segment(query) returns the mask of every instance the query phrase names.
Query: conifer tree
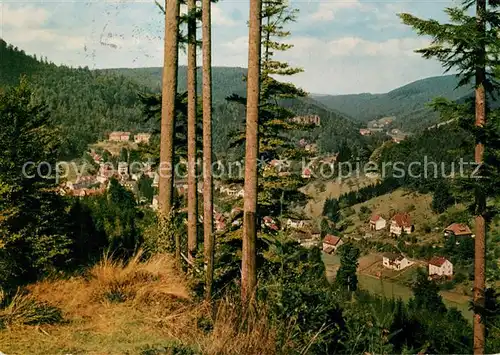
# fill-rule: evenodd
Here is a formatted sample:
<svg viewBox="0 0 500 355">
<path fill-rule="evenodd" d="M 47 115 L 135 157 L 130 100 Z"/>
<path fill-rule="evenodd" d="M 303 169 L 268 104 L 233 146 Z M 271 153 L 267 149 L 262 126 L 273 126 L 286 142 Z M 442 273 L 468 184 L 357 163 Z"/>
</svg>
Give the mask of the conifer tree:
<svg viewBox="0 0 500 355">
<path fill-rule="evenodd" d="M 178 51 L 179 28 L 180 0 L 168 0 L 165 4 L 165 22 L 164 45 L 164 60 L 162 80 L 162 97 L 161 132 L 159 182 L 159 200 L 160 214 L 165 218 L 172 212 L 173 200 L 173 179 L 174 171 L 173 167 L 174 143 L 175 113 L 175 108 L 177 89 Z M 180 259 L 180 245 L 177 245 L 177 259 Z"/>
<path fill-rule="evenodd" d="M 500 4 L 496 1 L 490 1 L 490 6 L 487 6 L 486 0 L 465 0 L 461 7 L 447 8 L 446 13 L 450 16 L 451 23 L 441 24 L 434 20 L 423 20 L 408 14 L 399 14 L 404 23 L 413 27 L 419 35 L 427 35 L 433 38 L 432 46 L 416 51 L 422 54 L 424 58 L 436 58 L 442 63 L 446 70 L 458 69 L 460 77 L 459 85 L 466 85 L 473 81 L 475 85 L 475 126 L 473 130 L 476 139 L 475 160 L 477 164 L 485 164 L 485 144 L 487 144 L 488 132 L 493 132 L 486 127 L 487 99 L 487 93 L 492 93 L 498 86 L 494 75 L 499 63 L 498 58 L 500 46 L 498 35 L 498 27 L 500 23 L 499 13 L 493 9 Z M 484 323 L 481 319 L 481 311 L 484 307 L 485 275 L 485 254 L 487 202 L 487 183 L 483 180 L 472 185 L 474 192 L 474 211 L 476 232 L 475 245 L 474 308 L 474 353 L 484 353 L 485 332 Z M 476 10 L 475 16 L 471 16 L 466 13 L 475 4 Z M 483 173 L 488 173 L 487 163 L 485 168 L 481 169 Z"/>
<path fill-rule="evenodd" d="M 242 258 L 241 285 L 241 298 L 244 306 L 251 301 L 255 293 L 257 282 L 257 253 L 256 249 L 257 235 L 256 221 L 257 213 L 258 164 L 259 144 L 259 110 L 260 76 L 261 30 L 261 17 L 262 5 L 261 0 L 250 0 L 249 23 L 248 75 L 247 96 L 246 138 L 245 155 L 245 184 Z"/>
<path fill-rule="evenodd" d="M 211 50 L 212 48 L 211 29 L 211 0 L 202 0 L 202 30 L 203 82 L 202 90 L 203 102 L 203 175 L 204 237 L 204 262 L 206 266 L 205 295 L 206 299 L 210 299 L 212 294 L 212 288 L 214 273 L 214 265 L 215 239 L 213 227 L 213 190 L 212 167 L 212 146 L 213 142 L 212 135 L 212 58 Z"/>
<path fill-rule="evenodd" d="M 196 150 L 196 132 L 197 110 L 197 95 L 196 74 L 197 70 L 196 61 L 196 33 L 197 29 L 196 18 L 196 0 L 187 0 L 188 10 L 188 69 L 187 67 L 188 85 L 187 145 L 188 165 L 188 220 L 187 249 L 188 259 L 193 261 L 196 253 L 197 245 L 197 225 L 198 221 L 197 206 Z"/>
<path fill-rule="evenodd" d="M 296 19 L 298 10 L 290 8 L 288 2 L 284 0 L 263 0 L 262 5 L 262 20 L 261 33 L 262 41 L 260 73 L 259 128 L 259 151 L 258 155 L 259 189 L 258 197 L 259 209 L 259 216 L 271 215 L 278 216 L 287 213 L 289 207 L 295 204 L 299 204 L 305 202 L 305 195 L 298 190 L 307 183 L 300 172 L 291 173 L 291 160 L 297 160 L 310 155 L 302 148 L 298 148 L 295 141 L 290 133 L 309 129 L 314 126 L 293 121 L 294 112 L 287 108 L 292 100 L 307 96 L 305 92 L 292 84 L 276 80 L 274 76 L 287 77 L 304 71 L 300 68 L 292 67 L 289 63 L 277 60 L 276 55 L 292 48 L 293 44 L 283 43 L 283 39 L 290 37 L 290 32 L 284 28 Z M 232 143 L 232 147 L 242 145 L 246 137 L 244 132 L 240 132 Z M 246 99 L 237 95 L 232 95 L 226 99 L 233 102 L 245 103 Z M 268 164 L 274 160 L 278 165 Z"/>
</svg>

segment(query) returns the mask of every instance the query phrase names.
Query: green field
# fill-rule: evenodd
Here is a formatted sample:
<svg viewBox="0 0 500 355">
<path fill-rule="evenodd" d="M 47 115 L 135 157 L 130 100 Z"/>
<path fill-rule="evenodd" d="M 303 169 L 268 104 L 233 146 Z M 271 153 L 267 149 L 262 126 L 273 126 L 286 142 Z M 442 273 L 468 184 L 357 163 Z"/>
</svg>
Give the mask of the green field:
<svg viewBox="0 0 500 355">
<path fill-rule="evenodd" d="M 408 287 L 389 280 L 379 279 L 372 276 L 360 273 L 358 276 L 359 284 L 360 288 L 390 298 L 400 298 L 406 301 L 408 301 L 412 295 L 412 290 Z M 469 297 L 451 292 L 440 292 L 447 307 L 454 307 L 461 311 L 464 316 L 470 321 L 472 322 L 472 313 L 469 309 Z M 335 271 L 340 263 L 340 258 L 336 255 L 331 255 L 323 254 L 323 259 L 325 263 L 327 276 L 331 280 L 334 276 Z"/>
</svg>

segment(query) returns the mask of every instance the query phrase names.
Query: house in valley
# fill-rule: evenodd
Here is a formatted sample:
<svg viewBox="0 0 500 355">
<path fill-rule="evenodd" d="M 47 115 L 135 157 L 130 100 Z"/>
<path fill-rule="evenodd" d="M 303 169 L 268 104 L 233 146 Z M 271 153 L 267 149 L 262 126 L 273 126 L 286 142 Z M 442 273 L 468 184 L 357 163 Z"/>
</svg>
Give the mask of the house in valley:
<svg viewBox="0 0 500 355">
<path fill-rule="evenodd" d="M 453 264 L 447 259 L 443 257 L 433 257 L 429 262 L 428 269 L 428 273 L 430 277 L 437 276 L 441 276 L 452 277 L 453 273 Z"/>
<path fill-rule="evenodd" d="M 326 235 L 324 239 L 323 240 L 323 251 L 328 254 L 334 253 L 337 249 L 339 247 L 344 244 L 340 237 L 339 237 L 332 235 Z"/>
<path fill-rule="evenodd" d="M 403 233 L 410 234 L 414 231 L 414 227 L 412 224 L 411 216 L 407 213 L 398 213 L 392 217 L 390 227 L 390 235 L 401 236 Z"/>
<path fill-rule="evenodd" d="M 286 226 L 287 228 L 296 229 L 301 229 L 306 227 L 307 225 L 308 227 L 309 222 L 308 220 L 304 220 L 294 219 L 288 218 L 286 221 Z"/>
<path fill-rule="evenodd" d="M 312 175 L 312 173 L 310 169 L 308 168 L 304 168 L 302 172 L 302 178 L 306 179 L 310 179 Z"/>
<path fill-rule="evenodd" d="M 150 138 L 151 138 L 151 134 L 149 133 L 138 133 L 134 135 L 134 142 L 138 144 L 141 143 L 149 144 Z"/>
<path fill-rule="evenodd" d="M 371 130 L 362 128 L 362 129 L 359 130 L 359 133 L 363 136 L 371 135 L 372 134 Z"/>
<path fill-rule="evenodd" d="M 130 140 L 131 132 L 114 131 L 109 134 L 109 141 L 128 141 Z"/>
<path fill-rule="evenodd" d="M 121 176 L 127 176 L 128 178 L 129 172 L 129 167 L 127 162 L 119 162 L 118 165 L 118 174 Z"/>
<path fill-rule="evenodd" d="M 387 223 L 385 219 L 379 215 L 376 214 L 371 217 L 369 222 L 370 230 L 377 230 L 375 231 L 381 230 L 385 228 Z"/>
<path fill-rule="evenodd" d="M 473 236 L 472 232 L 469 227 L 465 224 L 461 223 L 454 223 L 450 225 L 444 230 L 444 234 L 445 238 L 453 237 L 457 237 L 464 238 L 471 237 Z"/>
<path fill-rule="evenodd" d="M 317 115 L 307 115 L 305 116 L 297 116 L 291 119 L 291 121 L 299 124 L 310 125 L 320 126 L 320 117 Z"/>
<path fill-rule="evenodd" d="M 402 270 L 413 264 L 413 262 L 408 259 L 404 256 L 400 254 L 394 253 L 385 253 L 383 256 L 383 261 L 382 259 L 383 266 L 390 269 L 397 270 L 397 271 Z"/>
</svg>

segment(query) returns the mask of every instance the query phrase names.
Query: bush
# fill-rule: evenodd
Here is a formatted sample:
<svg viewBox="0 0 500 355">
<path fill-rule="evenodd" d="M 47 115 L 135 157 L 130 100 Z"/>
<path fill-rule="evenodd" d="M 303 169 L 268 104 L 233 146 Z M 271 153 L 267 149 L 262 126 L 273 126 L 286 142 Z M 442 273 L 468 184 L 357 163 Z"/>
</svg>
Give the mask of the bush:
<svg viewBox="0 0 500 355">
<path fill-rule="evenodd" d="M 466 281 L 467 277 L 464 273 L 460 272 L 459 272 L 454 276 L 454 280 L 455 284 L 459 284 L 465 281 Z"/>
<path fill-rule="evenodd" d="M 360 213 L 367 214 L 371 213 L 372 212 L 371 209 L 366 206 L 361 206 L 360 209 Z"/>
<path fill-rule="evenodd" d="M 25 294 L 18 289 L 18 290 L 10 300 L 2 294 L 0 294 L 0 301 L 3 307 L 0 310 L 0 329 L 8 326 L 17 325 L 30 325 L 51 324 L 60 323 L 63 319 L 61 310 L 57 308 L 35 299 L 31 296 Z"/>
</svg>

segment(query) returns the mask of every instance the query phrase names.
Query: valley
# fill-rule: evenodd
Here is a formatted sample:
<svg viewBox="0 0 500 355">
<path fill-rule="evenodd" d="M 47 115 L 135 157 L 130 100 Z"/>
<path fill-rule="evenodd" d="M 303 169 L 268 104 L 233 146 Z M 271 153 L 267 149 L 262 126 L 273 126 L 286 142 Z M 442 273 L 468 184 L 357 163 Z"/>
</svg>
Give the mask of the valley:
<svg viewBox="0 0 500 355">
<path fill-rule="evenodd" d="M 495 94 L 500 90 L 498 3 L 477 1 L 444 9 L 451 24 L 422 19 L 404 11 L 420 12 L 416 3 L 400 5 L 360 2 L 295 3 L 284 0 L 251 0 L 247 3 L 169 0 L 165 2 L 109 4 L 103 14 L 96 11 L 102 4 L 49 4 L 7 4 L 0 9 L 9 42 L 0 38 L 0 310 L 0 354 L 274 355 L 373 354 L 479 354 L 500 352 L 500 108 Z M 32 49 L 46 44 L 57 62 L 82 65 L 55 65 L 41 48 L 30 54 L 18 44 Z M 81 13 L 84 25 L 63 12 Z M 385 93 L 365 93 L 363 88 L 382 88 Z M 461 74 L 434 76 L 438 69 Z M 152 9 L 161 17 L 151 23 Z M 328 92 L 359 92 L 331 96 Z"/>
</svg>

